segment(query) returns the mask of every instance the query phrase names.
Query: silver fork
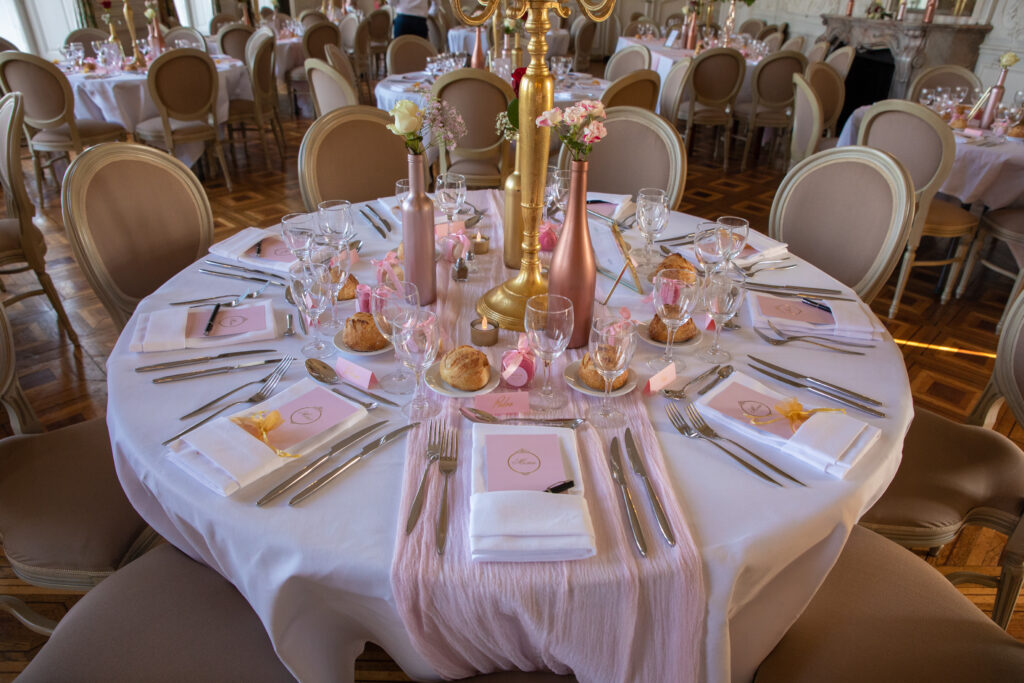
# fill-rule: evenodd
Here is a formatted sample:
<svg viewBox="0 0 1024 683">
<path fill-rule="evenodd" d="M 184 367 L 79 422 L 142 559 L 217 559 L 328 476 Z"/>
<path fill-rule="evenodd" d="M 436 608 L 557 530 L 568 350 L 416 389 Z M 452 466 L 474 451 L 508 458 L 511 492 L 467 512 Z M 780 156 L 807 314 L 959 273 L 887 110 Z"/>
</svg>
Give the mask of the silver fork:
<svg viewBox="0 0 1024 683">
<path fill-rule="evenodd" d="M 264 383 L 255 394 L 245 399 L 232 402 L 219 409 L 199 422 L 194 424 L 162 442 L 165 446 L 184 435 L 194 430 L 210 421 L 215 417 L 231 407 L 246 403 L 259 403 L 269 398 L 292 362 L 296 359 L 290 356 L 283 358 L 269 378 Z"/>
<path fill-rule="evenodd" d="M 698 432 L 710 439 L 722 439 L 736 446 L 748 454 L 762 464 L 774 472 L 802 486 L 807 486 L 805 484 L 755 453 L 741 444 L 728 437 L 723 436 L 716 432 L 704 419 L 697 409 L 693 404 L 686 405 L 686 413 L 694 427 Z"/>
<path fill-rule="evenodd" d="M 777 339 L 770 337 L 754 326 L 754 332 L 764 341 L 774 346 L 781 346 L 793 342 L 802 342 L 816 345 L 837 352 L 850 355 L 865 355 L 864 352 L 846 349 L 811 340 L 799 339 Z"/>
<path fill-rule="evenodd" d="M 700 439 L 705 440 L 713 444 L 732 458 L 738 463 L 759 477 L 777 486 L 782 486 L 779 482 L 747 462 L 717 442 L 703 435 L 688 424 L 682 415 L 674 405 L 670 404 L 666 406 L 666 412 L 672 424 L 680 433 L 689 438 Z"/>
<path fill-rule="evenodd" d="M 236 387 L 213 399 L 196 409 L 180 417 L 179 420 L 185 420 L 196 416 L 232 394 L 248 386 L 265 382 L 271 378 L 274 372 L 274 370 L 266 376 L 260 379 L 250 381 Z"/>
<path fill-rule="evenodd" d="M 439 468 L 444 477 L 444 484 L 442 498 L 435 533 L 435 541 L 438 555 L 443 554 L 445 549 L 448 529 L 448 487 L 450 475 L 455 472 L 457 465 L 458 435 L 454 429 L 449 429 L 450 439 L 446 439 L 446 448 L 439 458 Z"/>
<path fill-rule="evenodd" d="M 438 460 L 447 443 L 448 434 L 443 432 L 439 420 L 435 420 L 430 423 L 428 435 L 428 441 L 426 453 L 427 463 L 424 468 L 420 483 L 410 509 L 405 532 L 408 536 L 416 525 L 420 515 L 425 494 L 425 483 L 432 463 Z"/>
<path fill-rule="evenodd" d="M 864 348 L 873 349 L 876 345 L 856 342 L 852 342 L 843 340 L 837 340 L 827 337 L 815 335 L 799 335 L 787 334 L 781 330 L 768 319 L 768 325 L 774 332 L 784 339 L 793 340 L 801 340 L 816 339 L 828 342 L 842 346 L 847 346 L 857 348 Z"/>
</svg>

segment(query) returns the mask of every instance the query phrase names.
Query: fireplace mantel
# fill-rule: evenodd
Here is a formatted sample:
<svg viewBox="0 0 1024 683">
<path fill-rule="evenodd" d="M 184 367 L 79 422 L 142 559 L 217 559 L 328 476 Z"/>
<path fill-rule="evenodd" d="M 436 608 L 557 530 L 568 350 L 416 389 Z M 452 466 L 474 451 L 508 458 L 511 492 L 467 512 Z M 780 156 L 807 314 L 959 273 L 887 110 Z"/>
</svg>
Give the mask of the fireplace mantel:
<svg viewBox="0 0 1024 683">
<path fill-rule="evenodd" d="M 979 47 L 993 26 L 986 24 L 925 24 L 918 22 L 902 22 L 835 15 L 821 15 L 826 30 L 819 39 L 851 45 L 860 50 L 887 48 L 892 53 L 896 69 L 889 91 L 890 97 L 903 98 L 914 76 L 923 68 L 936 65 L 953 64 L 973 70 L 978 57 Z"/>
</svg>

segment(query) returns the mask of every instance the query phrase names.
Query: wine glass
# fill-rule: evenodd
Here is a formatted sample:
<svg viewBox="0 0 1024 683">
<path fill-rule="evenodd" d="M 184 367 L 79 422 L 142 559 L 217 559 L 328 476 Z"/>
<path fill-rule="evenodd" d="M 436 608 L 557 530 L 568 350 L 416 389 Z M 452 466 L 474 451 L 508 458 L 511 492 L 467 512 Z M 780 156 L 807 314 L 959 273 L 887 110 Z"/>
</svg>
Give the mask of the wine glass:
<svg viewBox="0 0 1024 683">
<path fill-rule="evenodd" d="M 610 399 L 611 386 L 615 378 L 627 371 L 636 346 L 636 322 L 615 317 L 602 317 L 594 320 L 591 330 L 588 350 L 594 369 L 603 377 L 605 386 L 604 396 L 600 404 L 589 411 L 587 418 L 594 426 L 615 429 L 625 425 L 625 416 L 612 406 Z"/>
<path fill-rule="evenodd" d="M 659 272 L 654 278 L 653 302 L 658 316 L 667 328 L 667 337 L 663 356 L 649 361 L 647 366 L 659 370 L 673 364 L 679 373 L 685 366 L 684 361 L 673 359 L 673 339 L 676 331 L 690 319 L 700 298 L 700 286 L 691 271 L 682 269 L 666 269 Z"/>
<path fill-rule="evenodd" d="M 963 103 L 969 94 L 969 90 L 967 86 L 955 86 L 953 89 L 953 94 L 955 99 L 957 103 Z"/>
<path fill-rule="evenodd" d="M 557 169 L 555 172 L 555 190 L 554 201 L 562 215 L 564 221 L 565 215 L 567 208 L 569 192 L 571 184 L 571 170 L 567 169 Z"/>
<path fill-rule="evenodd" d="M 657 188 L 642 188 L 638 193 L 636 215 L 638 228 L 646 241 L 640 255 L 641 264 L 651 264 L 660 260 L 654 251 L 653 244 L 653 239 L 663 232 L 667 221 L 668 211 L 667 194 L 664 190 Z"/>
<path fill-rule="evenodd" d="M 405 316 L 419 308 L 419 294 L 416 285 L 410 282 L 398 281 L 395 286 L 385 285 L 375 286 L 371 291 L 371 313 L 378 329 L 383 336 L 393 343 L 393 331 Z M 402 370 L 400 364 L 394 372 L 378 379 L 383 390 L 399 395 L 411 393 L 414 389 L 413 378 Z"/>
<path fill-rule="evenodd" d="M 330 291 L 330 296 L 327 306 L 329 314 L 325 323 L 323 320 L 319 328 L 328 341 L 332 341 L 336 333 L 342 329 L 344 322 L 344 316 L 339 315 L 338 306 L 338 297 L 350 274 L 352 262 L 350 252 L 345 244 L 340 245 L 330 244 L 311 248 L 309 259 L 311 263 L 321 267 L 324 283 Z"/>
<path fill-rule="evenodd" d="M 550 210 L 557 200 L 557 172 L 558 170 L 556 166 L 548 166 L 546 174 L 545 185 L 543 215 L 543 221 L 547 222 L 549 219 Z"/>
<path fill-rule="evenodd" d="M 527 302 L 524 320 L 524 325 L 531 348 L 542 361 L 544 368 L 544 378 L 540 391 L 530 391 L 530 405 L 532 409 L 545 410 L 557 407 L 564 403 L 556 396 L 551 383 L 550 366 L 553 360 L 563 353 L 567 346 L 573 329 L 574 315 L 572 301 L 563 296 L 551 294 L 543 294 L 530 297 Z"/>
<path fill-rule="evenodd" d="M 454 217 L 461 209 L 465 200 L 466 188 L 466 180 L 464 175 L 449 172 L 439 175 L 435 181 L 435 195 L 438 206 L 445 215 L 449 226 L 453 223 Z"/>
<path fill-rule="evenodd" d="M 353 220 L 351 209 L 351 203 L 345 200 L 331 200 L 318 203 L 319 226 L 328 244 L 338 248 L 347 243 L 354 235 Z"/>
<path fill-rule="evenodd" d="M 725 260 L 726 249 L 717 223 L 705 222 L 698 224 L 694 238 L 694 247 L 695 255 L 702 271 L 705 276 L 719 267 Z"/>
<path fill-rule="evenodd" d="M 151 60 L 151 51 L 152 53 L 151 45 L 148 39 L 137 39 L 136 44 L 139 50 L 139 54 L 143 57 L 144 62 L 140 65 L 140 67 L 148 65 Z"/>
<path fill-rule="evenodd" d="M 745 276 L 738 270 L 734 268 L 724 272 L 712 274 L 706 281 L 703 288 L 703 299 L 706 310 L 714 322 L 714 335 L 712 343 L 697 356 L 700 360 L 714 364 L 726 363 L 732 358 L 731 354 L 720 347 L 720 332 L 724 324 L 738 313 L 745 294 Z"/>
<path fill-rule="evenodd" d="M 292 213 L 284 216 L 281 221 L 282 229 L 282 239 L 285 245 L 300 262 L 307 260 L 310 248 L 312 244 L 315 230 L 315 226 L 311 216 L 303 213 Z"/>
<path fill-rule="evenodd" d="M 321 264 L 307 262 L 295 263 L 290 270 L 291 278 L 289 284 L 291 294 L 300 315 L 305 316 L 311 329 L 318 330 L 321 316 L 330 302 L 332 291 L 327 281 L 326 268 Z M 323 358 L 331 355 L 332 351 L 317 334 L 313 334 L 313 339 L 300 349 L 307 358 Z"/>
<path fill-rule="evenodd" d="M 393 342 L 399 360 L 414 372 L 416 390 L 412 399 L 401 411 L 411 420 L 424 420 L 436 416 L 440 411 L 439 407 L 431 404 L 422 386 L 422 380 L 425 370 L 431 366 L 437 354 L 440 343 L 440 329 L 435 313 L 425 310 L 411 310 L 402 320 L 400 325 L 394 328 Z"/>
<path fill-rule="evenodd" d="M 930 108 L 935 100 L 935 92 L 930 88 L 923 88 L 919 91 L 918 98 L 918 102 L 922 105 Z"/>
<path fill-rule="evenodd" d="M 409 195 L 411 190 L 410 189 L 409 180 L 406 178 L 396 180 L 395 187 L 395 194 L 398 209 L 397 216 L 400 223 L 402 222 L 402 214 L 401 207 L 405 200 Z"/>
<path fill-rule="evenodd" d="M 728 232 L 728 238 L 725 242 L 725 258 L 726 262 L 730 262 L 740 254 L 747 243 L 749 232 L 749 222 L 741 217 L 729 216 L 723 216 L 718 219 L 717 224 L 720 229 Z"/>
</svg>

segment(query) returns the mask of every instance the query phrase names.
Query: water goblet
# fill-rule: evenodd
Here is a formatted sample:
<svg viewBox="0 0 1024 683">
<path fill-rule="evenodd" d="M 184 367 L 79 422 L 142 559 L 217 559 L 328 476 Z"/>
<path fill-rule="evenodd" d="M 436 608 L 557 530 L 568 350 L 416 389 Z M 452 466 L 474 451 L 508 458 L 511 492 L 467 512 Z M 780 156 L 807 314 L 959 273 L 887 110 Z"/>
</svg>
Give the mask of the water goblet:
<svg viewBox="0 0 1024 683">
<path fill-rule="evenodd" d="M 439 407 L 431 404 L 423 387 L 423 374 L 433 363 L 440 345 L 440 328 L 435 313 L 425 310 L 415 310 L 409 312 L 395 329 L 393 343 L 399 360 L 415 373 L 415 390 L 412 400 L 402 408 L 402 413 L 411 420 L 424 420 L 436 416 L 440 411 Z"/>
<path fill-rule="evenodd" d="M 602 317 L 594 320 L 591 330 L 588 351 L 594 368 L 604 379 L 604 396 L 600 404 L 588 412 L 587 419 L 596 427 L 615 429 L 625 426 L 625 416 L 611 405 L 610 395 L 612 384 L 615 378 L 628 370 L 636 345 L 636 322 L 615 317 Z"/>
<path fill-rule="evenodd" d="M 393 343 L 394 329 L 410 313 L 418 310 L 419 302 L 418 290 L 414 283 L 398 281 L 390 285 L 377 285 L 371 289 L 371 313 L 378 329 L 383 336 Z M 403 371 L 400 363 L 395 371 L 378 379 L 381 389 L 396 394 L 407 394 L 412 392 L 414 388 L 413 377 Z"/>
<path fill-rule="evenodd" d="M 554 203 L 562 214 L 563 222 L 566 214 L 571 183 L 571 171 L 567 169 L 557 169 L 555 173 Z"/>
<path fill-rule="evenodd" d="M 931 107 L 935 100 L 935 92 L 929 88 L 922 88 L 918 95 L 918 102 L 924 106 Z"/>
<path fill-rule="evenodd" d="M 967 97 L 970 89 L 966 86 L 955 86 L 953 89 L 953 94 L 955 99 L 957 103 L 963 103 Z"/>
<path fill-rule="evenodd" d="M 734 268 L 724 272 L 714 273 L 706 280 L 703 289 L 703 298 L 705 309 L 714 322 L 714 335 L 711 344 L 697 355 L 700 360 L 713 364 L 720 364 L 731 361 L 732 355 L 720 347 L 720 335 L 722 326 L 737 314 L 745 295 L 745 276 L 738 270 Z"/>
<path fill-rule="evenodd" d="M 714 270 L 722 266 L 726 259 L 727 250 L 724 239 L 717 223 L 703 222 L 698 225 L 694 237 L 694 249 L 695 255 L 702 272 L 705 277 Z"/>
<path fill-rule="evenodd" d="M 464 175 L 449 172 L 439 175 L 435 181 L 435 195 L 438 206 L 445 215 L 449 225 L 454 222 L 454 217 L 461 209 L 465 200 L 466 188 L 466 180 Z"/>
<path fill-rule="evenodd" d="M 673 341 L 676 331 L 690 319 L 700 299 L 700 283 L 688 269 L 666 269 L 659 272 L 653 279 L 653 302 L 658 316 L 665 325 L 667 332 L 664 354 L 660 357 L 649 361 L 647 365 L 653 369 L 660 370 L 670 365 L 674 365 L 678 373 L 685 367 L 684 361 L 673 358 Z"/>
<path fill-rule="evenodd" d="M 322 246 L 312 247 L 309 255 L 310 262 L 322 267 L 322 272 L 317 272 L 324 278 L 324 283 L 330 290 L 330 297 L 326 309 L 328 313 L 325 321 L 321 321 L 319 329 L 327 341 L 332 341 L 336 333 L 340 331 L 344 324 L 344 316 L 340 314 L 339 305 L 339 295 L 350 275 L 352 262 L 351 253 L 345 244 L 340 245 L 329 244 Z"/>
<path fill-rule="evenodd" d="M 717 224 L 720 228 L 728 233 L 728 238 L 725 243 L 726 247 L 725 257 L 727 262 L 730 262 L 740 254 L 746 245 L 749 234 L 749 222 L 745 219 L 733 216 L 723 216 L 718 219 Z"/>
<path fill-rule="evenodd" d="M 293 213 L 285 216 L 281 219 L 282 231 L 282 239 L 285 245 L 300 262 L 307 260 L 309 251 L 312 244 L 315 231 L 315 225 L 310 215 L 302 213 Z"/>
<path fill-rule="evenodd" d="M 668 211 L 667 194 L 664 190 L 657 188 L 642 188 L 638 193 L 636 214 L 637 224 L 646 242 L 640 254 L 640 264 L 645 265 L 650 265 L 660 260 L 653 248 L 653 239 L 663 232 L 667 221 Z"/>
<path fill-rule="evenodd" d="M 351 209 L 351 203 L 346 200 L 328 200 L 318 204 L 319 227 L 328 244 L 340 249 L 342 245 L 347 243 L 354 236 L 353 221 Z"/>
<path fill-rule="evenodd" d="M 551 383 L 550 368 L 552 361 L 565 351 L 572 333 L 574 321 L 574 312 L 571 300 L 563 296 L 551 294 L 542 294 L 530 297 L 527 302 L 524 320 L 524 325 L 531 348 L 535 354 L 543 362 L 544 374 L 542 386 L 538 391 L 530 391 L 530 407 L 536 410 L 545 410 L 557 407 L 565 403 L 556 395 Z"/>
<path fill-rule="evenodd" d="M 332 295 L 323 266 L 309 262 L 300 262 L 293 265 L 290 271 L 289 287 L 299 314 L 305 316 L 311 330 L 318 330 L 321 316 L 328 306 Z M 331 355 L 332 351 L 315 331 L 312 339 L 300 349 L 307 358 L 323 358 Z"/>
<path fill-rule="evenodd" d="M 401 208 L 404 201 L 409 195 L 410 191 L 409 179 L 404 178 L 396 181 L 395 186 L 395 195 L 397 202 L 397 217 L 400 224 L 402 221 L 402 213 Z"/>
</svg>

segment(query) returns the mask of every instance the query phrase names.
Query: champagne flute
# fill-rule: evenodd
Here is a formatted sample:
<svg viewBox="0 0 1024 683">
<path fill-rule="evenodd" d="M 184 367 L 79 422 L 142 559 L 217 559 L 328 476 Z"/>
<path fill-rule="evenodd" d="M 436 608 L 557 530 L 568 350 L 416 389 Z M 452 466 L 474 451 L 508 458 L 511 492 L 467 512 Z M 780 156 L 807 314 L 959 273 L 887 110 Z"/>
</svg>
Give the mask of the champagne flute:
<svg viewBox="0 0 1024 683">
<path fill-rule="evenodd" d="M 544 378 L 540 391 L 530 391 L 530 405 L 532 409 L 545 410 L 557 407 L 564 403 L 555 393 L 551 383 L 550 368 L 552 361 L 564 352 L 567 346 L 573 329 L 574 315 L 572 301 L 565 297 L 551 294 L 543 294 L 530 297 L 527 301 L 524 325 L 530 345 L 535 354 L 542 360 L 544 368 Z"/>
<path fill-rule="evenodd" d="M 410 187 L 408 178 L 404 178 L 396 181 L 395 186 L 395 196 L 397 200 L 397 208 L 398 206 L 397 216 L 399 223 L 402 223 L 403 217 L 401 208 L 404 201 L 410 193 Z"/>
<path fill-rule="evenodd" d="M 331 289 L 328 285 L 324 265 L 307 262 L 300 262 L 293 265 L 290 271 L 291 278 L 289 286 L 299 314 L 307 318 L 311 330 L 319 330 L 320 317 L 326 309 L 331 297 Z M 307 358 L 323 358 L 331 355 L 332 351 L 315 332 L 312 339 L 300 349 Z"/>
<path fill-rule="evenodd" d="M 724 272 L 712 274 L 705 283 L 703 294 L 704 306 L 715 324 L 713 341 L 709 347 L 697 355 L 700 360 L 713 364 L 720 364 L 731 361 L 732 355 L 720 347 L 720 332 L 725 323 L 737 314 L 745 295 L 745 276 L 738 270 L 734 268 Z"/>
<path fill-rule="evenodd" d="M 612 384 L 615 378 L 628 370 L 636 345 L 636 325 L 635 321 L 612 317 L 602 317 L 595 320 L 591 329 L 588 351 L 594 368 L 603 377 L 605 386 L 604 396 L 600 404 L 589 411 L 587 418 L 594 426 L 613 429 L 623 427 L 625 423 L 625 415 L 611 405 L 610 395 Z"/>
<path fill-rule="evenodd" d="M 660 260 L 654 252 L 653 239 L 662 233 L 666 225 L 668 213 L 667 194 L 664 190 L 657 188 L 644 188 L 638 191 L 636 215 L 638 227 L 645 240 L 641 255 L 641 264 L 652 264 Z"/>
<path fill-rule="evenodd" d="M 673 339 L 676 331 L 690 319 L 700 298 L 700 286 L 697 280 L 689 270 L 679 269 L 665 269 L 658 273 L 653 280 L 654 289 L 653 294 L 654 305 L 658 316 L 667 328 L 667 337 L 663 356 L 649 361 L 647 366 L 659 370 L 673 364 L 679 373 L 685 366 L 684 361 L 673 359 Z"/>
<path fill-rule="evenodd" d="M 449 172 L 439 175 L 435 181 L 435 195 L 438 206 L 445 215 L 449 226 L 453 223 L 454 217 L 461 209 L 465 200 L 466 188 L 466 180 L 464 175 Z"/>
<path fill-rule="evenodd" d="M 314 235 L 314 225 L 310 215 L 302 213 L 292 213 L 284 216 L 281 221 L 282 229 L 282 239 L 286 246 L 300 262 L 307 260 L 310 248 L 312 244 Z"/>
<path fill-rule="evenodd" d="M 439 407 L 431 404 L 423 388 L 423 374 L 432 364 L 437 354 L 440 343 L 440 329 L 435 313 L 425 310 L 411 310 L 402 318 L 400 326 L 395 327 L 393 341 L 399 360 L 415 373 L 415 392 L 412 400 L 402 408 L 402 413 L 412 420 L 424 420 L 436 416 L 440 411 Z"/>
<path fill-rule="evenodd" d="M 351 209 L 351 203 L 345 200 L 331 200 L 318 203 L 319 226 L 328 244 L 339 249 L 354 236 L 353 219 Z"/>
<path fill-rule="evenodd" d="M 394 344 L 393 333 L 395 328 L 409 313 L 418 309 L 419 303 L 419 294 L 416 285 L 410 282 L 398 281 L 394 287 L 387 285 L 377 285 L 371 291 L 371 311 L 375 324 L 382 335 Z M 394 371 L 378 380 L 382 389 L 387 392 L 402 395 L 411 393 L 414 388 L 413 377 L 403 371 L 401 363 Z"/>
</svg>

